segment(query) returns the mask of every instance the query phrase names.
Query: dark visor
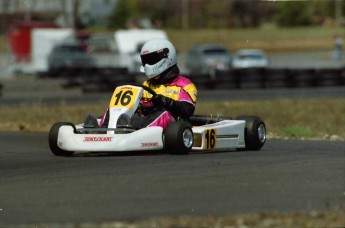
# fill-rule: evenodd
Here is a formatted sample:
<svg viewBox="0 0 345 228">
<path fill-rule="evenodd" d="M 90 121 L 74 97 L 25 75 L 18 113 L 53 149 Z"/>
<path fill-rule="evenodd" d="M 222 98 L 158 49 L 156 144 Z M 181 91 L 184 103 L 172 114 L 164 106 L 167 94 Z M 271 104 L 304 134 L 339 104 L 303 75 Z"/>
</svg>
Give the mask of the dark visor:
<svg viewBox="0 0 345 228">
<path fill-rule="evenodd" d="M 151 65 L 153 65 L 157 63 L 163 59 L 168 57 L 169 50 L 168 48 L 164 48 L 164 49 L 156 51 L 157 52 L 148 53 L 150 54 L 145 54 L 141 55 L 141 57 L 142 65 L 145 66 L 146 64 Z"/>
</svg>

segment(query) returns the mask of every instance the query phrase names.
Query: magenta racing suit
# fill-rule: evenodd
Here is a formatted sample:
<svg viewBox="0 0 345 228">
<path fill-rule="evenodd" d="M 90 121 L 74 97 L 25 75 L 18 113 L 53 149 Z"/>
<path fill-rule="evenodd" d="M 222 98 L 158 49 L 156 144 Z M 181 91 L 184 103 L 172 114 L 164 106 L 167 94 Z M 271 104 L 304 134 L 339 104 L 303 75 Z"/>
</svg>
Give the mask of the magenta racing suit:
<svg viewBox="0 0 345 228">
<path fill-rule="evenodd" d="M 191 80 L 179 74 L 179 70 L 177 66 L 173 66 L 169 71 L 164 74 L 164 77 L 158 77 L 158 79 L 150 79 L 143 82 L 143 85 L 147 86 L 158 94 L 154 96 L 145 90 L 142 97 L 140 108 L 131 119 L 131 125 L 136 129 L 151 126 L 160 126 L 165 130 L 169 123 L 180 118 L 190 118 L 194 113 L 195 107 L 197 100 L 197 88 L 191 81 Z M 109 113 L 108 108 L 101 119 L 100 126 L 105 127 L 108 123 Z"/>
<path fill-rule="evenodd" d="M 170 122 L 175 121 L 179 118 L 188 118 L 193 115 L 197 99 L 197 91 L 196 86 L 192 83 L 190 79 L 180 75 L 178 75 L 162 84 L 149 83 L 151 81 L 146 81 L 142 84 L 149 87 L 154 91 L 162 97 L 163 96 L 164 103 L 153 112 L 146 114 L 146 120 L 144 121 L 144 125 L 151 126 L 161 126 L 165 130 Z M 157 102 L 151 101 L 150 98 L 155 99 L 148 91 L 144 91 L 142 102 L 143 106 L 155 106 Z"/>
</svg>

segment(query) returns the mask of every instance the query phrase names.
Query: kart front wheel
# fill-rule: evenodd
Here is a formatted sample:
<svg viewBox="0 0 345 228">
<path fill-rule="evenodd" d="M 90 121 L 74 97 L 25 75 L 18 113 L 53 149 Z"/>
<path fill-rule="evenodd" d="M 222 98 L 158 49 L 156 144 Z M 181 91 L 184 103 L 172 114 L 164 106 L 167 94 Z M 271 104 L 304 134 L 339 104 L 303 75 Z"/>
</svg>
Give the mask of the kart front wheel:
<svg viewBox="0 0 345 228">
<path fill-rule="evenodd" d="M 56 122 L 51 128 L 49 134 L 49 146 L 53 154 L 54 154 L 57 156 L 71 156 L 75 153 L 74 152 L 68 151 L 61 149 L 58 145 L 58 136 L 59 130 L 61 126 L 72 126 L 74 129 L 75 131 L 75 127 L 74 124 L 67 122 Z"/>
<path fill-rule="evenodd" d="M 262 121 L 260 117 L 254 116 L 240 116 L 235 119 L 240 120 L 244 120 L 246 121 L 245 126 L 245 150 L 260 150 L 265 143 L 266 139 L 266 127 L 264 122 Z"/>
<path fill-rule="evenodd" d="M 181 155 L 187 154 L 192 148 L 194 140 L 193 132 L 190 126 L 185 122 L 173 122 L 171 123 L 170 123 L 165 131 L 165 146 L 167 150 L 170 154 Z"/>
</svg>

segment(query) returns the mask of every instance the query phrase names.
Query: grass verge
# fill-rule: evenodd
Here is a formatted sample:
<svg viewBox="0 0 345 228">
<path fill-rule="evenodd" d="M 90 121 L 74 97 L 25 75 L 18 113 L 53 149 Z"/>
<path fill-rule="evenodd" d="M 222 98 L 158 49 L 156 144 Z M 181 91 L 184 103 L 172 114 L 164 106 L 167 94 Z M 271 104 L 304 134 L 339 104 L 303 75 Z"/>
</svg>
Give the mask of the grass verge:
<svg viewBox="0 0 345 228">
<path fill-rule="evenodd" d="M 310 138 L 332 139 L 335 140 L 345 139 L 345 132 L 343 126 L 345 126 L 345 98 L 338 98 L 336 99 L 306 99 L 284 100 L 242 101 L 202 101 L 197 104 L 196 114 L 211 115 L 221 115 L 235 117 L 241 115 L 256 115 L 262 117 L 266 124 L 269 135 L 269 137 Z M 106 102 L 103 104 L 81 105 L 76 105 L 70 106 L 62 103 L 54 106 L 49 106 L 40 104 L 32 105 L 24 105 L 8 109 L 0 109 L 0 118 L 5 121 L 0 122 L 0 131 L 48 131 L 53 123 L 60 121 L 66 121 L 75 123 L 79 123 L 83 122 L 85 115 L 91 113 L 100 116 L 107 106 Z"/>
<path fill-rule="evenodd" d="M 332 50 L 334 42 L 334 35 L 338 34 L 339 35 L 344 36 L 344 29 L 339 26 L 315 26 L 301 27 L 281 28 L 271 25 L 266 25 L 259 28 L 254 28 L 208 29 L 192 29 L 188 30 L 176 29 L 169 29 L 165 30 L 169 38 L 174 44 L 177 50 L 181 52 L 185 51 L 195 44 L 208 43 L 218 43 L 223 45 L 227 48 L 232 51 L 243 48 L 261 48 L 268 52 L 298 51 L 317 50 Z M 105 28 L 95 28 L 91 27 L 87 29 L 90 33 L 111 32 Z"/>
<path fill-rule="evenodd" d="M 248 101 L 239 101 L 209 102 L 202 102 L 197 108 L 197 113 L 206 114 L 211 110 L 217 110 L 218 113 L 214 113 L 212 114 L 227 115 L 234 117 L 244 114 L 253 114 L 262 117 L 266 124 L 270 136 L 279 137 L 313 138 L 334 139 L 345 139 L 345 133 L 342 126 L 345 124 L 345 99 L 341 98 L 337 99 L 310 99 L 282 100 Z"/>
<path fill-rule="evenodd" d="M 220 43 L 230 50 L 233 51 L 243 48 L 259 48 L 269 52 L 286 52 L 297 51 L 320 50 L 333 50 L 334 36 L 336 34 L 343 36 L 345 31 L 340 27 L 305 27 L 283 28 L 279 28 L 271 26 L 254 29 L 220 29 L 214 30 L 210 29 L 198 30 L 167 30 L 168 37 L 175 45 L 178 51 L 184 51 L 191 47 L 193 44 L 210 43 Z"/>
<path fill-rule="evenodd" d="M 232 51 L 242 48 L 261 48 L 268 52 L 298 51 L 317 50 L 332 50 L 334 42 L 334 35 L 338 34 L 339 35 L 344 36 L 344 29 L 339 26 L 315 26 L 303 27 L 281 28 L 273 26 L 263 26 L 259 28 L 249 28 L 245 29 L 241 28 L 225 29 L 203 29 L 195 30 L 167 29 L 166 31 L 169 38 L 174 44 L 179 52 L 185 51 L 193 45 L 195 44 L 208 43 L 218 43 L 223 45 L 227 48 Z M 0 52 L 6 53 L 7 49 L 7 42 L 5 34 L 0 34 Z M 86 30 L 92 34 L 96 33 L 113 32 L 105 28 L 91 27 Z"/>
</svg>

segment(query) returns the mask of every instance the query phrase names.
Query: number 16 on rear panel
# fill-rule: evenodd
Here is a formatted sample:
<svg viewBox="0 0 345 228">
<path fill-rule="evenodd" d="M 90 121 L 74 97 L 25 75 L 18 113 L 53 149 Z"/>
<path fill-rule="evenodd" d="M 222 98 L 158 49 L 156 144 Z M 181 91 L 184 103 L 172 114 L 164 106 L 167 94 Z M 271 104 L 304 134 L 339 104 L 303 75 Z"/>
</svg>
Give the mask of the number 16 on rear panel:
<svg viewBox="0 0 345 228">
<path fill-rule="evenodd" d="M 216 149 L 216 134 L 217 136 L 216 131 L 216 129 L 207 129 L 204 134 L 204 142 L 207 150 L 212 150 Z"/>
</svg>

